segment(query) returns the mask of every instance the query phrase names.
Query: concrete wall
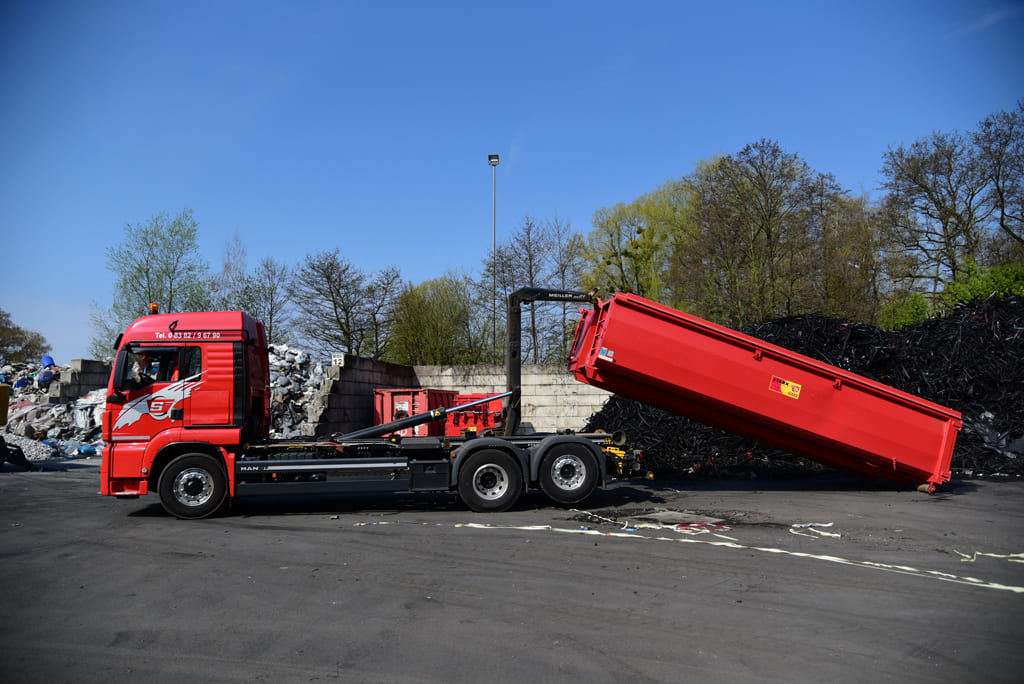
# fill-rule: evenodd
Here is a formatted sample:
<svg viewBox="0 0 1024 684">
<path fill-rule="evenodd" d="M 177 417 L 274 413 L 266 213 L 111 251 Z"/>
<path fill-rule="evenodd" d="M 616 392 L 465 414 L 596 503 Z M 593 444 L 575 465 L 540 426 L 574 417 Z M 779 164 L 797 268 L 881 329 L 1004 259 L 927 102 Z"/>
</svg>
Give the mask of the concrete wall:
<svg viewBox="0 0 1024 684">
<path fill-rule="evenodd" d="M 307 424 L 302 426 L 301 431 L 305 436 L 328 437 L 337 432 L 345 432 L 373 425 L 373 390 L 379 388 L 414 388 L 419 386 L 412 367 L 381 362 L 345 354 L 343 366 L 333 365 L 328 370 L 328 377 L 312 400 L 308 409 Z"/>
<path fill-rule="evenodd" d="M 505 392 L 506 377 L 503 366 L 423 366 L 409 367 L 350 356 L 346 356 L 344 366 L 331 366 L 330 377 L 310 406 L 309 423 L 302 431 L 309 436 L 325 437 L 337 432 L 346 432 L 373 424 L 373 390 L 420 388 L 457 391 L 465 394 Z M 522 422 L 531 424 L 536 431 L 553 431 L 559 429 L 581 430 L 591 415 L 603 406 L 610 393 L 578 382 L 566 371 L 556 368 L 528 365 L 523 367 Z"/>
<path fill-rule="evenodd" d="M 47 393 L 49 401 L 55 403 L 67 403 L 78 399 L 96 389 L 107 387 L 111 371 L 111 364 L 103 361 L 80 359 L 75 359 L 70 362 L 70 369 L 66 368 L 61 369 L 59 380 L 49 386 Z"/>
<path fill-rule="evenodd" d="M 522 370 L 522 421 L 531 423 L 535 430 L 544 432 L 564 429 L 581 430 L 591 415 L 602 408 L 610 393 L 578 382 L 569 372 L 559 368 L 547 366 L 525 365 Z M 506 378 L 503 366 L 415 366 L 415 373 L 421 387 L 445 390 L 456 390 L 462 393 L 498 393 L 506 390 Z"/>
</svg>

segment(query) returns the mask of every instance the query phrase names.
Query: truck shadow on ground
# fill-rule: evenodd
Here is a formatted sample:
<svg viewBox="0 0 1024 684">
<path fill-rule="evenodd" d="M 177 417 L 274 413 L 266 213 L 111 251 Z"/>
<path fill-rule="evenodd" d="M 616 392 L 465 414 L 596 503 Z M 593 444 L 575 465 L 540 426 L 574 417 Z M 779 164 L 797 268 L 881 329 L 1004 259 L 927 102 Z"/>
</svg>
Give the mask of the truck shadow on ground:
<svg viewBox="0 0 1024 684">
<path fill-rule="evenodd" d="M 615 481 L 596 491 L 583 502 L 569 505 L 556 505 L 541 492 L 533 490 L 524 493 L 510 512 L 551 510 L 553 513 L 664 505 L 688 492 L 745 492 L 768 491 L 791 492 L 846 492 L 869 491 L 913 492 L 913 488 L 884 481 L 867 481 L 860 477 L 841 473 L 811 473 L 770 479 L 725 479 L 695 478 Z M 396 515 L 404 513 L 459 512 L 483 518 L 496 514 L 472 512 L 454 492 L 328 494 L 263 496 L 231 500 L 217 513 L 215 517 L 271 517 L 295 515 Z M 940 501 L 947 497 L 963 495 L 976 490 L 978 485 L 968 480 L 954 480 L 943 485 L 931 496 L 921 493 L 923 500 Z M 134 517 L 171 517 L 158 502 L 128 514 Z"/>
<path fill-rule="evenodd" d="M 216 517 L 271 517 L 291 515 L 395 515 L 405 513 L 460 512 L 485 518 L 496 514 L 472 512 L 454 492 L 428 493 L 401 493 L 330 494 L 261 496 L 232 500 L 216 513 Z M 598 490 L 585 501 L 578 504 L 562 506 L 554 503 L 539 491 L 525 492 L 510 512 L 538 511 L 544 509 L 559 511 L 598 509 L 628 505 L 664 503 L 664 499 L 658 491 L 645 484 L 638 487 L 624 486 L 620 482 L 614 488 Z M 155 503 L 128 514 L 133 517 L 171 517 L 160 504 Z"/>
</svg>

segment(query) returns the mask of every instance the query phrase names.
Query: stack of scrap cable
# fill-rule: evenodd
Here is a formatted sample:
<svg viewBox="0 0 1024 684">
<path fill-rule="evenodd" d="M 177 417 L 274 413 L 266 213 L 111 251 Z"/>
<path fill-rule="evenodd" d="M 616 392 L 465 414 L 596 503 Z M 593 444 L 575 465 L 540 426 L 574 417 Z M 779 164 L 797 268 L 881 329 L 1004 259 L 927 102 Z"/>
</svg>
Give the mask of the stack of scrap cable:
<svg viewBox="0 0 1024 684">
<path fill-rule="evenodd" d="M 882 330 L 866 324 L 811 314 L 772 319 L 743 330 L 746 334 L 889 385 L 961 412 L 964 423 L 952 460 L 952 471 L 959 476 L 1024 475 L 1024 340 L 1024 297 L 1014 296 L 962 304 L 949 314 L 897 331 Z M 615 395 L 589 421 L 585 429 L 623 430 L 631 437 L 630 446 L 643 450 L 647 468 L 671 475 L 709 474 L 714 476 L 749 475 L 764 477 L 826 467 L 708 426 Z"/>
</svg>

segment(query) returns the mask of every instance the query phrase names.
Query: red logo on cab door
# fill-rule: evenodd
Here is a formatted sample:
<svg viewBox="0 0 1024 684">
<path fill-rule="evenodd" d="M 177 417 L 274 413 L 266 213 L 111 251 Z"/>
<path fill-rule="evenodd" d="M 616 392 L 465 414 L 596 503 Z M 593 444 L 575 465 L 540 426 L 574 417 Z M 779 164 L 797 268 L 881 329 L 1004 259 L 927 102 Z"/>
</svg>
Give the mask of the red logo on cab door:
<svg viewBox="0 0 1024 684">
<path fill-rule="evenodd" d="M 194 389 L 202 384 L 203 380 L 197 380 L 203 373 L 170 384 L 150 394 L 143 396 L 128 403 L 122 408 L 117 417 L 113 430 L 131 426 L 140 420 L 143 416 L 148 415 L 155 420 L 164 420 L 168 418 L 172 409 L 183 400 L 189 397 Z"/>
</svg>

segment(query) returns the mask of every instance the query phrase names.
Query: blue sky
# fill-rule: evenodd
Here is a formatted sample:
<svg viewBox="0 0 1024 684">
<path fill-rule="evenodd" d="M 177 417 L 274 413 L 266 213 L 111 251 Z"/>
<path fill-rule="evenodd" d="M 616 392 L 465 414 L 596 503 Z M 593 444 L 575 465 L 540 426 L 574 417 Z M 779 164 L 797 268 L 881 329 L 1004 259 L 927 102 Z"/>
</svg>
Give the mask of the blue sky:
<svg viewBox="0 0 1024 684">
<path fill-rule="evenodd" d="M 105 249 L 121 241 L 125 224 L 144 222 L 157 213 L 193 208 L 205 258 L 215 267 L 237 232 L 247 248 L 249 267 L 267 255 L 294 266 L 308 253 L 339 247 L 344 257 L 369 272 L 394 264 L 414 283 L 460 268 L 474 275 L 491 247 L 492 172 L 486 155 L 498 152 L 496 221 L 499 242 L 529 215 L 541 220 L 557 216 L 586 232 L 596 209 L 630 200 L 694 169 L 696 162 L 768 137 L 855 193 L 877 194 L 882 156 L 889 146 L 911 142 L 936 130 L 971 129 L 988 114 L 1013 107 L 1024 95 L 1024 2 L 686 2 L 343 2 L 16 0 L 0 4 L 0 232 L 4 266 L 0 303 L 18 325 L 43 333 L 60 364 L 87 354 L 90 305 L 110 306 L 112 276 L 105 266 Z"/>
</svg>

